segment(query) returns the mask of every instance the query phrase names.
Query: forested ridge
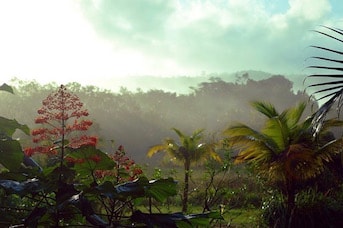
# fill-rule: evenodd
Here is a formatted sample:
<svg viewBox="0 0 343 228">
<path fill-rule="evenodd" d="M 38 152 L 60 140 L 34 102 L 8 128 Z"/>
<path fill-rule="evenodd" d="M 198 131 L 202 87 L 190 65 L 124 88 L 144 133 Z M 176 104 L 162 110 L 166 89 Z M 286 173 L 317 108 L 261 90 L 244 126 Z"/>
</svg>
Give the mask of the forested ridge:
<svg viewBox="0 0 343 228">
<path fill-rule="evenodd" d="M 170 128 L 174 127 L 188 133 L 196 129 L 204 128 L 209 139 L 215 137 L 220 139 L 222 130 L 235 122 L 243 122 L 250 126 L 258 128 L 263 119 L 251 109 L 249 103 L 256 99 L 274 104 L 276 108 L 282 110 L 293 106 L 302 101 L 309 102 L 309 95 L 301 91 L 294 91 L 292 82 L 284 77 L 279 75 L 260 80 L 251 79 L 246 73 L 235 82 L 227 82 L 218 77 L 212 77 L 205 81 L 191 87 L 189 94 L 180 94 L 156 89 L 145 91 L 139 89 L 132 91 L 122 87 L 118 93 L 92 86 L 82 86 L 77 82 L 66 84 L 67 88 L 79 96 L 90 113 L 89 118 L 93 120 L 92 132 L 100 137 L 100 146 L 108 149 L 110 145 L 110 140 L 114 140 L 117 145 L 124 145 L 129 156 L 142 163 L 153 163 L 157 160 L 146 159 L 146 153 L 150 146 L 160 143 L 163 138 L 174 136 Z M 35 128 L 34 119 L 37 114 L 36 111 L 41 105 L 42 100 L 59 86 L 53 83 L 42 85 L 34 81 L 21 81 L 17 79 L 11 83 L 15 91 L 15 95 L 9 94 L 3 94 L 0 98 L 0 115 L 9 118 L 14 118 L 20 122 L 27 125 L 31 128 Z M 23 144 L 30 144 L 30 139 L 22 135 L 18 135 L 22 138 Z M 306 113 L 312 112 L 308 109 Z"/>
</svg>

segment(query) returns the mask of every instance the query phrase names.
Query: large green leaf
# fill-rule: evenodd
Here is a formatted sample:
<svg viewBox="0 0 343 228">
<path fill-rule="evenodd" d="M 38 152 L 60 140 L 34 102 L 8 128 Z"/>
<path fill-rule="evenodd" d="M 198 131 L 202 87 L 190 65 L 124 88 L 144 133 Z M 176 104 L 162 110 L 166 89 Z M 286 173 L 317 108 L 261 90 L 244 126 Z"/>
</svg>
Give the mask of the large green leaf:
<svg viewBox="0 0 343 228">
<path fill-rule="evenodd" d="M 74 184 L 69 184 L 65 183 L 61 182 L 63 183 L 59 183 L 58 187 L 58 191 L 56 193 L 56 199 L 57 207 L 62 209 L 65 203 L 65 202 L 74 196 L 80 193 L 77 189 L 76 191 Z"/>
<path fill-rule="evenodd" d="M 93 225 L 95 227 L 108 227 L 108 225 L 99 215 L 95 214 L 93 207 L 90 201 L 85 198 L 82 192 L 79 193 L 74 195 L 72 195 L 65 201 L 61 204 L 60 205 L 60 209 L 71 204 L 78 208 L 89 223 Z"/>
<path fill-rule="evenodd" d="M 22 130 L 25 134 L 30 135 L 30 131 L 29 126 L 18 123 L 15 119 L 11 120 L 0 116 L 0 133 L 4 134 L 10 137 L 12 137 L 13 133 L 18 129 Z"/>
<path fill-rule="evenodd" d="M 83 162 L 79 162 L 74 164 L 74 170 L 78 173 L 82 175 L 88 175 L 95 171 L 96 170 L 110 170 L 114 168 L 115 164 L 113 160 L 105 153 L 93 146 L 92 146 L 86 145 L 88 146 L 83 146 L 77 149 L 72 151 L 68 156 L 75 159 L 82 159 L 85 161 Z"/>
<path fill-rule="evenodd" d="M 148 187 L 146 188 L 146 192 L 147 196 L 152 197 L 158 201 L 161 202 L 165 201 L 168 197 L 177 195 L 177 188 L 176 190 L 177 183 L 171 178 L 167 178 L 169 179 L 161 179 L 150 181 Z"/>
<path fill-rule="evenodd" d="M 0 86 L 0 90 L 9 92 L 10 93 L 14 94 L 12 87 L 8 85 L 5 83 L 4 83 Z"/>
<path fill-rule="evenodd" d="M 23 181 L 27 180 L 27 179 L 36 177 L 41 174 L 41 170 L 34 168 L 22 166 L 18 169 L 14 169 L 16 170 L 13 172 L 6 170 L 1 172 L 0 175 L 0 180 L 4 180 L 9 179 L 7 180 Z"/>
<path fill-rule="evenodd" d="M 161 202 L 165 200 L 168 197 L 177 195 L 176 186 L 176 182 L 172 178 L 149 181 L 146 177 L 140 177 L 139 179 L 114 186 L 112 182 L 107 181 L 100 185 L 96 187 L 97 192 L 104 196 L 120 200 L 125 200 L 129 198 L 133 199 L 143 197 L 151 197 Z"/>
<path fill-rule="evenodd" d="M 120 184 L 115 186 L 112 182 L 107 181 L 100 185 L 95 188 L 101 195 L 114 199 L 121 200 L 125 201 L 128 198 L 134 199 L 137 198 L 144 197 L 146 196 L 145 191 L 145 189 L 149 184 L 148 178 L 142 177 L 141 178 L 134 181 L 131 181 Z"/>
<path fill-rule="evenodd" d="M 106 181 L 100 185 L 96 186 L 95 189 L 99 195 L 100 195 L 113 199 L 125 201 L 129 198 L 132 199 L 143 197 L 145 196 L 144 187 L 135 181 L 131 182 L 127 182 L 116 186 L 111 182 L 110 181 Z"/>
<path fill-rule="evenodd" d="M 33 179 L 29 179 L 23 182 L 20 182 L 12 180 L 0 180 L 0 187 L 4 189 L 7 193 L 8 194 L 16 194 L 20 196 L 24 196 L 30 194 L 34 194 L 39 192 L 43 190 L 44 188 L 43 184 L 37 179 L 35 178 Z"/>
<path fill-rule="evenodd" d="M 16 140 L 13 140 L 8 138 L 6 139 L 0 140 L 0 163 L 6 168 L 11 171 L 16 170 L 20 168 L 24 158 L 24 154 L 21 147 L 20 143 Z"/>
<path fill-rule="evenodd" d="M 101 195 L 110 198 L 117 198 L 117 192 L 115 187 L 113 183 L 109 181 L 105 181 L 105 182 L 95 187 L 96 191 Z"/>
<path fill-rule="evenodd" d="M 129 198 L 133 199 L 142 197 L 146 196 L 145 193 L 145 188 L 148 184 L 148 179 L 144 177 L 143 177 L 131 182 L 126 182 L 122 184 L 115 186 L 116 193 L 117 197 L 122 198 Z"/>
</svg>

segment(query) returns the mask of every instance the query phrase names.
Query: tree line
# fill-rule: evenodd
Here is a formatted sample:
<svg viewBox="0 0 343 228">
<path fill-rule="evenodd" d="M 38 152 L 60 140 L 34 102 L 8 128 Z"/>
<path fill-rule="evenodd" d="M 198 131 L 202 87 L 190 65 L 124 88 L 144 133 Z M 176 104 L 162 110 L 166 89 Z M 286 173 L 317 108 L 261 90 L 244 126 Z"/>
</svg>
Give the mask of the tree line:
<svg viewBox="0 0 343 228">
<path fill-rule="evenodd" d="M 65 85 L 68 89 L 80 97 L 89 113 L 89 117 L 93 122 L 93 127 L 89 130 L 104 140 L 98 144 L 106 148 L 110 147 L 113 139 L 117 145 L 124 145 L 128 153 L 134 160 L 155 164 L 156 160 L 147 159 L 146 153 L 151 146 L 160 143 L 162 139 L 171 136 L 171 128 L 175 127 L 188 134 L 197 129 L 206 129 L 207 138 L 221 137 L 220 133 L 231 124 L 235 122 L 243 122 L 253 127 L 259 128 L 264 119 L 256 113 L 252 111 L 249 103 L 256 99 L 274 104 L 277 109 L 283 110 L 303 101 L 312 103 L 304 113 L 311 114 L 311 108 L 316 108 L 317 104 L 311 100 L 309 95 L 301 91 L 294 91 L 292 82 L 283 76 L 278 75 L 262 80 L 253 80 L 246 74 L 241 76 L 241 80 L 234 82 L 227 82 L 217 77 L 213 77 L 192 87 L 190 94 L 180 94 L 158 90 L 151 90 L 144 92 L 140 89 L 131 91 L 123 87 L 118 93 L 92 86 L 83 86 L 76 82 Z M 30 127 L 34 127 L 34 119 L 37 114 L 36 110 L 41 106 L 41 101 L 52 91 L 60 86 L 53 83 L 42 85 L 34 81 L 23 81 L 16 79 L 11 84 L 16 95 L 6 94 L 0 97 L 0 110 L 2 116 L 13 118 Z M 25 138 L 24 134 L 17 137 Z M 17 107 L 24 111 L 18 111 Z"/>
</svg>

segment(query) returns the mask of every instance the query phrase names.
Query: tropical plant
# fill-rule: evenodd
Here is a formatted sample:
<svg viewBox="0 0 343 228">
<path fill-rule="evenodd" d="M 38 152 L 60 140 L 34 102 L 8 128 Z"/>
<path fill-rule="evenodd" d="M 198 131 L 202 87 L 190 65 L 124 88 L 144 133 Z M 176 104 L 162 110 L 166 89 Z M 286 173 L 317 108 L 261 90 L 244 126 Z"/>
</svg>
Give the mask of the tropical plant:
<svg viewBox="0 0 343 228">
<path fill-rule="evenodd" d="M 38 111 L 38 115 L 34 122 L 41 125 L 43 127 L 32 130 L 31 133 L 33 137 L 32 141 L 37 146 L 26 148 L 25 152 L 26 155 L 31 156 L 35 153 L 47 154 L 51 157 L 53 155 L 57 155 L 56 159 L 59 161 L 63 161 L 65 154 L 65 150 L 67 147 L 72 148 L 77 148 L 83 145 L 96 145 L 97 141 L 96 137 L 83 134 L 79 135 L 78 133 L 87 131 L 92 124 L 92 121 L 83 118 L 88 116 L 88 111 L 83 108 L 83 104 L 80 100 L 78 96 L 70 92 L 68 92 L 65 86 L 61 85 L 57 92 L 49 94 L 42 102 L 43 106 Z"/>
<path fill-rule="evenodd" d="M 114 169 L 110 170 L 98 170 L 95 174 L 97 178 L 106 180 L 109 179 L 115 178 L 116 182 L 119 184 L 128 181 L 132 181 L 136 179 L 143 174 L 143 171 L 139 165 L 132 159 L 127 156 L 125 151 L 124 146 L 120 145 L 114 153 L 107 155 L 115 162 L 115 166 Z"/>
<path fill-rule="evenodd" d="M 319 71 L 306 77 L 315 80 L 320 80 L 320 82 L 313 81 L 308 87 L 315 89 L 313 96 L 317 96 L 317 101 L 325 101 L 315 113 L 314 113 L 312 121 L 314 133 L 315 136 L 320 130 L 322 123 L 325 119 L 328 113 L 335 103 L 338 107 L 339 112 L 342 106 L 343 90 L 343 73 L 342 75 L 343 67 L 343 59 L 342 61 L 343 52 L 338 50 L 323 46 L 311 45 L 310 47 L 320 51 L 320 54 L 309 57 L 309 59 L 317 60 L 313 64 L 308 66 L 308 68 L 313 69 L 319 70 Z M 333 41 L 343 42 L 343 30 L 341 29 L 324 26 L 320 27 L 324 29 L 324 31 L 318 30 L 313 30 L 317 33 L 323 35 Z"/>
<path fill-rule="evenodd" d="M 304 111 L 306 106 L 305 103 L 301 103 L 294 107 L 279 113 L 272 104 L 256 101 L 251 104 L 256 110 L 267 117 L 267 119 L 261 131 L 255 130 L 244 124 L 237 124 L 226 129 L 224 133 L 228 138 L 233 148 L 239 152 L 235 159 L 235 163 L 241 163 L 245 162 L 253 165 L 258 174 L 265 178 L 275 188 L 279 189 L 286 200 L 286 207 L 289 213 L 294 209 L 295 203 L 295 197 L 297 192 L 305 181 L 315 177 L 323 171 L 327 163 L 331 161 L 333 155 L 342 152 L 343 138 L 336 139 L 328 137 L 330 135 L 328 131 L 330 127 L 342 126 L 343 122 L 336 119 L 324 120 L 322 129 L 318 133 L 318 141 L 312 137 L 312 128 L 311 124 L 312 118 L 301 120 Z"/>
<path fill-rule="evenodd" d="M 186 135 L 182 132 L 175 128 L 171 129 L 178 135 L 179 139 L 179 143 L 173 139 L 169 138 L 165 139 L 162 144 L 155 145 L 150 148 L 147 153 L 147 156 L 150 157 L 159 152 L 165 152 L 170 159 L 170 161 L 174 161 L 180 163 L 184 166 L 184 185 L 183 192 L 182 211 L 187 212 L 188 201 L 189 181 L 190 173 L 192 164 L 201 163 L 205 161 L 209 158 L 211 158 L 217 161 L 221 161 L 220 156 L 215 152 L 214 143 L 203 143 L 203 129 L 199 130 L 195 130 L 190 136 Z"/>
<path fill-rule="evenodd" d="M 175 181 L 170 178 L 149 181 L 146 177 L 141 176 L 133 181 L 129 181 L 118 184 L 118 178 L 103 179 L 96 176 L 100 173 L 117 171 L 121 176 L 123 172 L 116 169 L 125 167 L 129 177 L 137 176 L 139 170 L 130 168 L 136 168 L 134 163 L 126 157 L 122 146 L 117 155 L 111 157 L 97 148 L 87 140 L 83 142 L 79 140 L 74 141 L 58 140 L 59 145 L 54 147 L 50 144 L 45 144 L 49 150 L 39 148 L 38 152 L 45 152 L 49 155 L 54 156 L 56 152 L 60 161 L 49 165 L 40 167 L 33 158 L 25 155 L 19 141 L 12 139 L 13 133 L 18 129 L 29 135 L 30 129 L 25 125 L 20 124 L 16 121 L 0 117 L 0 133 L 1 137 L 0 144 L 0 210 L 1 214 L 0 227 L 75 227 L 139 227 L 146 226 L 151 227 L 165 225 L 169 227 L 191 227 L 197 225 L 208 227 L 210 221 L 214 219 L 222 219 L 219 213 L 213 212 L 190 215 L 185 215 L 181 213 L 161 214 L 144 213 L 134 208 L 135 199 L 147 198 L 162 202 L 169 197 L 177 194 Z M 44 116 L 60 117 L 56 123 L 61 123 L 68 112 L 62 112 L 61 116 L 49 114 Z M 0 89 L 9 92 L 13 92 L 11 88 L 4 84 Z M 60 130 L 61 133 L 69 131 L 62 123 Z M 121 202 L 119 208 L 106 202 Z M 62 110 L 69 111 L 61 101 Z M 58 135 L 53 132 L 50 136 L 54 139 Z M 129 208 L 124 216 L 120 211 Z M 55 150 L 62 150 L 63 147 L 64 153 L 59 151 L 51 153 Z M 82 126 L 77 124 L 75 120 L 73 126 Z M 46 134 L 50 132 L 45 127 Z M 42 136 L 41 140 L 48 139 Z M 102 205 L 101 209 L 97 205 Z"/>
<path fill-rule="evenodd" d="M 136 162 L 127 156 L 124 148 L 121 144 L 113 154 L 109 154 L 108 157 L 112 159 L 115 165 L 114 165 L 113 169 L 101 170 L 96 170 L 94 174 L 98 183 L 107 183 L 107 186 L 111 186 L 110 189 L 115 189 L 115 186 L 121 184 L 131 181 L 135 182 L 137 180 L 145 178 L 142 170 Z M 98 196 L 99 201 L 102 204 L 98 204 L 98 211 L 106 211 L 106 214 L 110 215 L 109 221 L 118 221 L 125 216 L 125 215 L 132 210 L 133 204 L 130 200 L 123 201 L 123 200 L 116 197 L 106 197 L 102 196 Z M 151 208 L 151 205 L 148 206 Z"/>
</svg>

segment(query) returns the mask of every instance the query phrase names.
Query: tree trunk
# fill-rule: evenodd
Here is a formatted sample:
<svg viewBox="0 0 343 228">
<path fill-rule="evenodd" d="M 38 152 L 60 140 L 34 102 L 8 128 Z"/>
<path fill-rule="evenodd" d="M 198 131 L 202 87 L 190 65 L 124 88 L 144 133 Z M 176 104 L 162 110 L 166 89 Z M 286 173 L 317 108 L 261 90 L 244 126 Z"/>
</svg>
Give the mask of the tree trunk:
<svg viewBox="0 0 343 228">
<path fill-rule="evenodd" d="M 287 205 L 286 203 L 287 208 L 286 209 L 288 226 L 286 227 L 292 227 L 292 222 L 293 212 L 295 208 L 295 191 L 292 184 L 289 183 L 287 187 Z"/>
<path fill-rule="evenodd" d="M 185 170 L 184 181 L 183 198 L 182 207 L 182 212 L 185 213 L 187 212 L 188 200 L 189 181 L 190 164 L 191 163 L 187 160 L 186 159 L 184 166 Z"/>
</svg>

